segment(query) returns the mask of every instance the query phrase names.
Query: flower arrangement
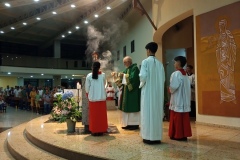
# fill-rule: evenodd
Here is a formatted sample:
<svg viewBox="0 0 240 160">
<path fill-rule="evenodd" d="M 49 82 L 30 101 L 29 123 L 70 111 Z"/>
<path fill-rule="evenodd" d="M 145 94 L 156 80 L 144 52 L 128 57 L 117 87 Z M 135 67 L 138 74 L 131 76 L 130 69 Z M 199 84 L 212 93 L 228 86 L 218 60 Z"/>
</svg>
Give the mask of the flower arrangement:
<svg viewBox="0 0 240 160">
<path fill-rule="evenodd" d="M 73 96 L 74 96 L 73 93 L 74 92 L 68 91 L 64 93 L 58 93 L 54 94 L 54 98 L 58 99 L 57 100 L 57 101 L 53 103 L 53 108 L 52 110 L 50 119 L 53 119 L 59 121 L 60 123 L 64 122 L 68 119 L 72 120 L 74 122 L 81 119 L 82 116 L 81 107 L 79 107 Z"/>
</svg>

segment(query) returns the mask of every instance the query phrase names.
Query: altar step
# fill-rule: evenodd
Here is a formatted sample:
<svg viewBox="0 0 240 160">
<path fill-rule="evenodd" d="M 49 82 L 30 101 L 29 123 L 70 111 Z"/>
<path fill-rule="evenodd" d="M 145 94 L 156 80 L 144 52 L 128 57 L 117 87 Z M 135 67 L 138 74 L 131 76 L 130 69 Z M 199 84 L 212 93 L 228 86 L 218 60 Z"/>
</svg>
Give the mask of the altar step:
<svg viewBox="0 0 240 160">
<path fill-rule="evenodd" d="M 59 138 L 56 138 L 52 137 L 55 133 L 56 134 L 53 128 L 54 127 L 56 127 L 56 123 L 48 123 L 50 124 L 45 124 L 44 129 L 45 127 L 46 131 L 49 131 L 51 136 L 55 143 L 49 143 L 47 139 L 48 137 L 46 136 L 46 139 L 43 139 L 43 136 L 39 136 L 35 131 L 32 126 L 26 126 L 25 132 L 27 139 L 37 146 L 42 149 L 43 149 L 48 152 L 63 158 L 73 160 L 80 160 L 78 159 L 85 160 L 107 160 L 104 158 L 99 157 L 89 154 L 85 154 L 81 152 L 75 150 L 71 150 L 69 144 L 64 143 L 64 141 L 58 137 L 58 135 L 55 136 Z M 77 133 L 69 133 L 69 135 L 66 131 L 66 128 L 64 127 L 64 130 L 61 130 L 60 128 L 60 132 L 64 134 L 62 138 L 64 139 L 64 135 L 73 136 Z M 80 142 L 73 141 L 75 142 L 72 142 L 72 145 L 78 145 L 76 144 Z M 66 124 L 64 123 L 62 124 L 60 124 L 60 126 L 65 126 Z M 76 129 L 76 132 L 79 132 L 79 129 Z M 77 128 L 79 128 L 78 123 L 76 127 Z M 44 135 L 46 135 L 46 133 L 45 131 L 42 132 L 45 132 Z"/>
<path fill-rule="evenodd" d="M 10 130 L 5 130 L 7 131 L 4 131 L 0 133 L 0 159 L 3 160 L 10 160 L 14 159 L 10 153 L 9 152 L 7 148 L 7 144 L 6 137 L 9 131 Z"/>
<path fill-rule="evenodd" d="M 6 141 L 7 148 L 9 152 L 15 159 L 20 160 L 28 160 L 26 159 L 32 160 L 30 159 L 38 160 L 42 159 L 49 160 L 47 159 L 56 160 L 61 160 L 65 158 L 60 157 L 50 153 L 45 150 L 38 147 L 31 143 L 26 136 L 26 132 L 25 127 L 27 124 L 28 123 L 24 123 L 11 129 L 7 134 Z"/>
<path fill-rule="evenodd" d="M 9 160 L 15 159 L 20 160 L 62 160 L 66 159 L 77 160 L 81 159 L 82 160 L 103 160 L 104 158 L 82 153 L 68 149 L 68 147 L 64 145 L 61 147 L 54 144 L 49 143 L 48 138 L 50 138 L 46 136 L 40 132 L 34 132 L 41 126 L 35 123 L 35 119 L 26 123 L 20 125 L 1 133 L 0 141 L 5 141 L 5 146 L 0 148 L 0 159 Z M 54 134 L 52 130 L 48 130 L 47 126 L 56 125 L 50 123 L 49 124 L 45 124 L 45 128 L 44 132 L 49 131 L 51 135 Z M 61 140 L 59 138 L 56 142 Z M 41 138 L 45 137 L 45 139 Z"/>
</svg>

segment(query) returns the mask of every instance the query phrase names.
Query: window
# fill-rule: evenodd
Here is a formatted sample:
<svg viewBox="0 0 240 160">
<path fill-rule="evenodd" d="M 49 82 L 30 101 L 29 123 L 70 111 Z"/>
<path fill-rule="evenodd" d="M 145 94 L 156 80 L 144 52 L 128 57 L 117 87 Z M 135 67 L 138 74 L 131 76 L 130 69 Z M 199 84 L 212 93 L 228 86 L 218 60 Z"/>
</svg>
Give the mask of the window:
<svg viewBox="0 0 240 160">
<path fill-rule="evenodd" d="M 131 52 L 132 54 L 135 50 L 135 46 L 134 41 L 135 40 L 131 41 Z"/>
<path fill-rule="evenodd" d="M 117 62 L 120 58 L 120 51 L 117 51 Z"/>
<path fill-rule="evenodd" d="M 82 63 L 82 67 L 87 67 L 86 61 L 83 60 Z"/>
<path fill-rule="evenodd" d="M 66 69 L 68 69 L 68 61 L 66 61 Z"/>
<path fill-rule="evenodd" d="M 74 67 L 77 68 L 78 66 L 78 61 L 74 61 Z"/>
<path fill-rule="evenodd" d="M 124 46 L 123 49 L 123 57 L 126 57 L 126 46 Z"/>
</svg>

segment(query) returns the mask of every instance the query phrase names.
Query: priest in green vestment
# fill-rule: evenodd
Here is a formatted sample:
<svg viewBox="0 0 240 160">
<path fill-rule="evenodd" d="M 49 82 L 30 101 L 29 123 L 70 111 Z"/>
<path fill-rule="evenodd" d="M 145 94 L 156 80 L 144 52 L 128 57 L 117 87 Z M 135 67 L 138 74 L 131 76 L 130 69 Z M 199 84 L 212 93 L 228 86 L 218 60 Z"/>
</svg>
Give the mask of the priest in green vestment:
<svg viewBox="0 0 240 160">
<path fill-rule="evenodd" d="M 128 56 L 123 59 L 124 66 L 127 68 L 122 72 L 118 73 L 113 72 L 112 75 L 117 77 L 118 78 L 114 81 L 120 89 L 121 94 L 120 95 L 120 106 L 119 108 L 122 112 L 122 127 L 123 129 L 132 130 L 139 129 L 140 119 L 140 91 L 139 86 L 140 82 L 139 77 L 139 70 L 137 66 L 137 64 L 132 64 L 132 58 Z"/>
</svg>

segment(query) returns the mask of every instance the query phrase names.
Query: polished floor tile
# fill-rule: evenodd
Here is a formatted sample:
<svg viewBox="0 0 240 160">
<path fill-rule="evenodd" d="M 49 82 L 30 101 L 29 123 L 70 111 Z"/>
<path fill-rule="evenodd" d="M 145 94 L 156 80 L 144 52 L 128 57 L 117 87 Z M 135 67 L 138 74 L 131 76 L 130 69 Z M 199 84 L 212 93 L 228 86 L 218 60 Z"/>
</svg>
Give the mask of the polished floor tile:
<svg viewBox="0 0 240 160">
<path fill-rule="evenodd" d="M 40 116 L 42 115 L 38 115 L 34 112 L 25 110 L 21 110 L 11 107 L 7 107 L 7 112 L 5 113 L 1 113 L 0 111 L 0 127 L 14 127 L 25 122 L 27 122 L 31 120 Z"/>
</svg>

